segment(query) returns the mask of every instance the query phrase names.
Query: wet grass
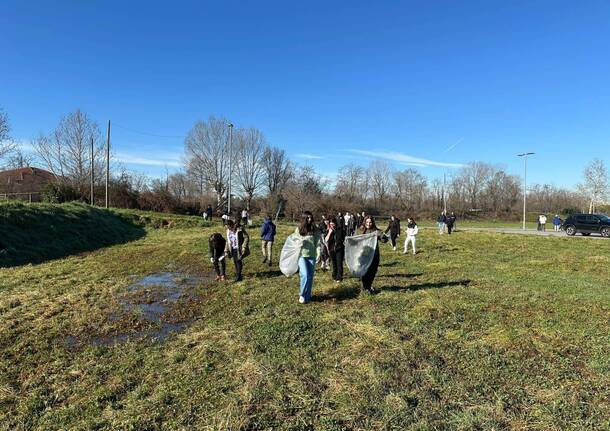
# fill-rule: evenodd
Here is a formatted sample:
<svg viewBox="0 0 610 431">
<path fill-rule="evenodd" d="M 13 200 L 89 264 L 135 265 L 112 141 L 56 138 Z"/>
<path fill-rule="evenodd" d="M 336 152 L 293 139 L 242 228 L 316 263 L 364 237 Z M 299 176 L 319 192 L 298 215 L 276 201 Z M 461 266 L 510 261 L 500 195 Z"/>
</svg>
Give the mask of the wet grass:
<svg viewBox="0 0 610 431">
<path fill-rule="evenodd" d="M 123 307 L 134 281 L 150 275 L 170 272 L 205 277 L 211 272 L 206 237 L 216 228 L 147 229 L 146 238 L 40 264 L 0 269 L 0 429 L 187 429 L 248 430 L 271 429 L 299 430 L 552 429 L 608 429 L 610 425 L 610 292 L 610 242 L 467 232 L 441 236 L 424 229 L 419 240 L 421 254 L 404 256 L 384 244 L 379 275 L 374 285 L 383 292 L 373 297 L 362 295 L 357 279 L 334 283 L 328 273 L 316 272 L 313 303 L 298 305 L 298 277 L 286 278 L 273 268 L 262 265 L 256 232 L 251 232 L 253 254 L 245 260 L 245 281 L 238 283 L 194 283 L 187 300 L 180 302 L 176 313 L 191 324 L 160 342 L 144 337 L 104 346 L 86 341 L 128 330 L 139 331 L 143 318 Z M 280 226 L 276 256 L 290 228 Z M 79 340 L 77 349 L 65 344 L 69 336 Z"/>
</svg>

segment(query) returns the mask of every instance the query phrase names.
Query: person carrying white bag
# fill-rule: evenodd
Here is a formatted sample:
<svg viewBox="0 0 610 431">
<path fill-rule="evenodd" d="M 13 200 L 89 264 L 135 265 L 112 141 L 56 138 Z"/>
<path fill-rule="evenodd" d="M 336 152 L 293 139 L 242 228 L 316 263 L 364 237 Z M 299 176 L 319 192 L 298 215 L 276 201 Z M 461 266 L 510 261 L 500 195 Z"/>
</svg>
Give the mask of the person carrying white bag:
<svg viewBox="0 0 610 431">
<path fill-rule="evenodd" d="M 372 287 L 379 266 L 380 258 L 379 241 L 386 243 L 389 237 L 376 227 L 375 221 L 372 216 L 365 216 L 360 235 L 350 236 L 345 239 L 345 259 L 351 274 L 361 279 L 363 290 L 370 294 L 375 294 L 379 292 Z"/>
<path fill-rule="evenodd" d="M 284 275 L 289 276 L 294 274 L 298 271 L 300 274 L 300 290 L 299 303 L 304 304 L 311 300 L 316 261 L 320 259 L 321 243 L 320 236 L 316 229 L 312 213 L 306 210 L 302 216 L 300 225 L 293 234 L 288 237 L 282 249 L 280 260 L 280 269 Z"/>
</svg>

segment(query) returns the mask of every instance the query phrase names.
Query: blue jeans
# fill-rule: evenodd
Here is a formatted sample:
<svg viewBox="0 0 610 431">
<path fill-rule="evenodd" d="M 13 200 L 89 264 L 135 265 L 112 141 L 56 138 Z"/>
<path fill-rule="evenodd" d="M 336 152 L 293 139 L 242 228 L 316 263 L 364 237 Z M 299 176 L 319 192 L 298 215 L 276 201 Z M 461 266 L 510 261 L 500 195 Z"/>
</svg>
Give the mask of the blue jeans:
<svg viewBox="0 0 610 431">
<path fill-rule="evenodd" d="M 313 281 L 315 269 L 315 258 L 305 257 L 300 257 L 298 261 L 300 278 L 300 296 L 303 296 L 306 302 L 310 301 L 312 295 L 312 291 Z"/>
</svg>

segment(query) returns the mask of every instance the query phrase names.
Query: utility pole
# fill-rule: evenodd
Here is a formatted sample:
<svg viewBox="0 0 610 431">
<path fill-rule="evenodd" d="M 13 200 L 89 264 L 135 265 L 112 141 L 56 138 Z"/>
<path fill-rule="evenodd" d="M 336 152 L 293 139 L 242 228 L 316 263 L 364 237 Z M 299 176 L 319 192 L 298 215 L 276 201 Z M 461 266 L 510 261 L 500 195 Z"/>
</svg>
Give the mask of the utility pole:
<svg viewBox="0 0 610 431">
<path fill-rule="evenodd" d="M 532 152 L 526 152 L 520 154 L 516 155 L 524 158 L 524 178 L 523 201 L 523 230 L 526 230 L 526 205 L 527 183 L 527 157 L 536 153 Z"/>
<path fill-rule="evenodd" d="M 111 122 L 109 119 L 108 123 L 107 134 L 106 161 L 106 167 L 105 190 L 105 208 L 109 208 L 109 175 L 110 169 L 109 171 L 110 162 L 109 164 L 110 158 L 110 136 L 111 126 Z"/>
<path fill-rule="evenodd" d="M 446 198 L 446 174 L 444 171 L 443 184 L 443 209 L 446 214 L 447 209 Z"/>
<path fill-rule="evenodd" d="M 228 190 L 228 195 L 227 199 L 228 201 L 227 210 L 229 217 L 231 212 L 231 195 L 232 189 L 231 191 L 232 177 L 232 156 L 233 158 L 232 149 L 232 136 L 233 124 L 229 122 L 228 126 L 229 130 L 229 167 Z"/>
<path fill-rule="evenodd" d="M 91 137 L 90 142 L 90 203 L 93 207 L 95 205 L 94 196 L 94 141 L 93 137 Z"/>
</svg>

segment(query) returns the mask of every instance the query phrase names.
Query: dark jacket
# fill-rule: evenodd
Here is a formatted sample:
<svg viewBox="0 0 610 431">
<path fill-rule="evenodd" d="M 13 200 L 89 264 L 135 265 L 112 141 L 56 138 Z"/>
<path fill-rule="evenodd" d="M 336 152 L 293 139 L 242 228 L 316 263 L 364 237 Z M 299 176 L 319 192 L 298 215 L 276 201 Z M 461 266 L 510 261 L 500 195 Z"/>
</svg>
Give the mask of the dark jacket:
<svg viewBox="0 0 610 431">
<path fill-rule="evenodd" d="M 330 235 L 327 242 L 328 250 L 331 254 L 344 249 L 345 234 L 345 230 L 341 227 L 337 227 Z"/>
<path fill-rule="evenodd" d="M 216 259 L 220 258 L 224 254 L 226 245 L 226 241 L 222 234 L 218 233 L 213 233 L 209 238 L 209 257 Z"/>
<path fill-rule="evenodd" d="M 447 218 L 445 214 L 441 214 L 438 219 L 438 222 L 441 223 L 445 223 L 447 222 Z"/>
<path fill-rule="evenodd" d="M 393 221 L 390 219 L 388 226 L 385 231 L 386 234 L 388 231 L 393 235 L 399 235 L 401 230 L 400 225 L 400 220 L 396 217 Z"/>
<path fill-rule="evenodd" d="M 238 241 L 238 258 L 240 259 L 246 257 L 250 254 L 249 245 L 249 236 L 245 229 L 239 227 L 236 232 Z M 229 255 L 232 253 L 231 246 L 229 239 L 229 233 L 227 229 L 227 234 L 225 250 Z"/>
<path fill-rule="evenodd" d="M 453 226 L 454 225 L 456 220 L 456 216 L 455 215 L 451 215 L 447 217 L 446 221 L 447 225 Z"/>
<path fill-rule="evenodd" d="M 261 239 L 264 241 L 274 241 L 274 239 L 276 232 L 276 227 L 274 223 L 268 218 L 266 218 L 263 223 L 261 227 Z"/>
</svg>

